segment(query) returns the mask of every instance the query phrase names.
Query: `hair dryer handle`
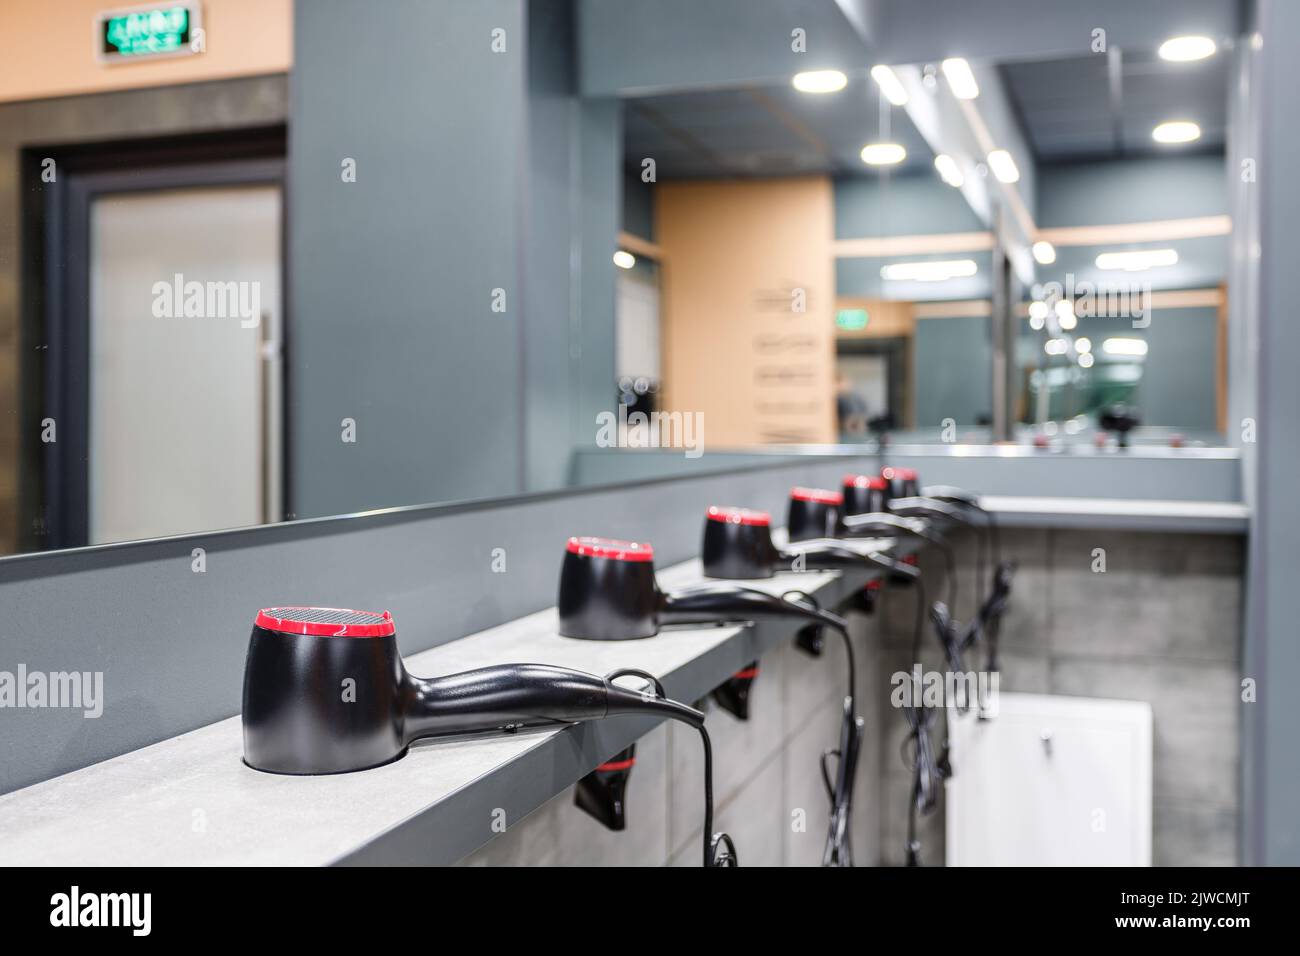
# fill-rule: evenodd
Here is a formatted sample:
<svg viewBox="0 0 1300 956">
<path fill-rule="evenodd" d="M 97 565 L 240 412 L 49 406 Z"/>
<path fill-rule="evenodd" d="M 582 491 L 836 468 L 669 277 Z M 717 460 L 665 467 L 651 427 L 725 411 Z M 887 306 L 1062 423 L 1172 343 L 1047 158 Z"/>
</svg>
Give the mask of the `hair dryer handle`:
<svg viewBox="0 0 1300 956">
<path fill-rule="evenodd" d="M 922 497 L 933 499 L 978 510 L 983 510 L 980 505 L 979 496 L 975 494 L 953 486 L 939 485 L 937 486 L 929 486 L 922 489 Z"/>
<path fill-rule="evenodd" d="M 969 525 L 974 523 L 968 511 L 948 502 L 920 497 L 894 498 L 889 504 L 890 510 L 896 514 L 906 517 L 941 519 Z"/>
<path fill-rule="evenodd" d="M 406 743 L 424 736 L 516 728 L 524 726 L 600 718 L 607 714 L 609 686 L 603 678 L 571 669 L 535 664 L 513 664 L 488 667 L 426 680 L 406 675 L 402 697 Z"/>
<path fill-rule="evenodd" d="M 702 585 L 681 591 L 661 593 L 659 619 L 662 624 L 698 624 L 730 621 L 743 622 L 795 618 L 830 626 L 843 631 L 847 625 L 843 618 L 829 612 L 751 588 L 720 584 L 716 585 Z"/>
<path fill-rule="evenodd" d="M 781 570 L 808 571 L 861 569 L 871 562 L 863 553 L 853 550 L 833 541 L 824 539 L 801 541 L 796 547 L 780 551 Z"/>
</svg>

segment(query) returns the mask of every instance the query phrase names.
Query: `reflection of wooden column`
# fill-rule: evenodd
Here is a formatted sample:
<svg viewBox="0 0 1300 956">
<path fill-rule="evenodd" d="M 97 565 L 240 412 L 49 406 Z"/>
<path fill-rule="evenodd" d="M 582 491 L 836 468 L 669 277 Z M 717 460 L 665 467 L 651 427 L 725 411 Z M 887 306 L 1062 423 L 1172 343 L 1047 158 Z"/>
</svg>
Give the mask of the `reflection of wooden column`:
<svg viewBox="0 0 1300 956">
<path fill-rule="evenodd" d="M 812 177 L 755 181 L 663 183 L 656 190 L 656 238 L 666 260 L 663 291 L 664 371 L 663 409 L 670 411 L 703 412 L 706 447 L 793 442 L 829 442 L 835 439 L 834 380 L 834 263 L 830 247 L 833 234 L 832 190 L 828 178 Z"/>
</svg>

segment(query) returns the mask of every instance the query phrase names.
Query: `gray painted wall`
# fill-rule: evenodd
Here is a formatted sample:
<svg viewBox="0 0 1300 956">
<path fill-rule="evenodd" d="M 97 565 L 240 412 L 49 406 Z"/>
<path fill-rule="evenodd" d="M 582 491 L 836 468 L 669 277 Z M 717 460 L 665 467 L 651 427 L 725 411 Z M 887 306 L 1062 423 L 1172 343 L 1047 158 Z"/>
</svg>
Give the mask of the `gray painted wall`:
<svg viewBox="0 0 1300 956">
<path fill-rule="evenodd" d="M 1217 403 L 1215 390 L 1211 384 L 1215 381 L 1217 345 L 1217 310 L 1208 308 L 1157 311 L 1144 334 L 1150 348 L 1143 365 L 1143 376 L 1138 391 L 1138 402 L 1145 423 L 1197 429 L 1213 430 L 1217 428 Z"/>
<path fill-rule="evenodd" d="M 373 5 L 355 0 L 296 2 L 290 121 L 289 271 L 292 338 L 289 344 L 289 402 L 293 507 L 298 517 L 518 492 L 522 483 L 521 187 L 518 172 L 526 134 L 524 9 L 520 1 L 395 0 L 385 8 L 401 30 L 375 32 Z M 508 53 L 492 53 L 490 30 L 507 29 Z M 341 163 L 346 157 L 357 160 L 357 182 L 342 182 Z M 357 443 L 341 442 L 341 419 L 357 422 Z M 493 289 L 505 289 L 508 312 L 491 311 Z M 473 90 L 473 96 L 446 95 L 455 90 Z"/>
<path fill-rule="evenodd" d="M 1224 155 L 1216 153 L 1187 156 L 1127 159 L 1108 162 L 1049 164 L 1039 166 L 1037 183 L 1038 225 L 1043 228 L 1096 225 L 1219 215 L 1229 212 L 1224 177 Z"/>
<path fill-rule="evenodd" d="M 826 0 L 697 0 L 578 0 L 582 92 L 598 96 L 727 85 L 776 78 L 785 79 L 802 70 L 824 68 L 856 69 L 868 64 L 867 51 L 857 25 L 863 23 L 858 4 L 842 4 Z M 807 53 L 792 52 L 791 31 L 797 27 L 806 31 Z"/>
<path fill-rule="evenodd" d="M 396 0 L 403 29 L 372 43 L 356 42 L 374 9 L 360 0 L 328 0 L 296 5 L 290 161 L 290 273 L 293 332 L 289 347 L 292 487 L 295 515 L 305 517 L 562 487 L 574 445 L 594 442 L 596 413 L 614 402 L 614 266 L 620 184 L 619 111 L 614 100 L 578 100 L 571 0 L 490 0 L 472 5 L 444 0 Z M 357 160 L 357 182 L 342 183 L 339 165 L 346 156 Z M 341 442 L 342 419 L 356 420 L 357 443 Z M 493 53 L 491 30 L 505 29 L 506 51 Z M 496 289 L 504 291 L 505 312 L 492 311 Z"/>
<path fill-rule="evenodd" d="M 1260 136 L 1259 171 L 1259 286 L 1257 382 L 1258 394 L 1258 433 L 1254 451 L 1256 513 L 1249 564 L 1252 574 L 1249 674 L 1260 682 L 1253 734 L 1251 861 L 1268 864 L 1300 865 L 1300 818 L 1296 813 L 1296 794 L 1300 792 L 1300 750 L 1294 741 L 1300 710 L 1294 690 L 1300 683 L 1300 646 L 1295 629 L 1295 586 L 1300 577 L 1300 515 L 1294 491 L 1296 474 L 1300 474 L 1300 442 L 1294 417 L 1300 406 L 1300 376 L 1295 373 L 1295 357 L 1300 354 L 1300 327 L 1294 317 L 1294 282 L 1300 271 L 1300 252 L 1293 226 L 1300 217 L 1300 189 L 1289 170 L 1300 150 L 1300 131 L 1295 124 L 1295 90 L 1300 87 L 1300 66 L 1287 40 L 1300 34 L 1300 5 L 1279 0 L 1259 0 L 1259 27 L 1265 42 L 1260 52 L 1259 119 Z"/>
<path fill-rule="evenodd" d="M 1104 27 L 1109 44 L 1152 47 L 1170 36 L 1186 34 L 1230 35 L 1235 32 L 1238 14 L 1236 0 L 1091 0 L 1087 3 L 1044 3 L 1040 0 L 980 0 L 977 16 L 968 16 L 972 8 L 968 0 L 876 0 L 873 19 L 875 51 L 881 63 L 914 63 L 951 55 L 998 59 L 1024 56 L 1030 50 L 1041 56 L 1088 53 L 1093 29 Z"/>
<path fill-rule="evenodd" d="M 986 227 L 958 191 L 946 185 L 931 170 L 895 176 L 838 176 L 833 183 L 835 239 L 986 231 Z M 911 296 L 946 299 L 989 298 L 991 283 L 991 254 L 982 252 L 959 256 L 976 260 L 978 273 L 968 280 L 953 280 L 942 283 L 884 283 L 879 272 L 886 262 L 917 258 L 950 259 L 954 254 L 877 258 L 836 258 L 837 295 L 895 299 Z"/>
<path fill-rule="evenodd" d="M 984 231 L 986 227 L 970 208 L 960 191 L 946 185 L 930 170 L 895 176 L 841 176 L 834 180 L 835 239 L 847 239 L 905 234 L 910 235 Z"/>
<path fill-rule="evenodd" d="M 1229 324 L 1228 363 L 1229 397 L 1227 440 L 1241 450 L 1245 500 L 1254 508 L 1258 506 L 1258 443 L 1245 441 L 1245 423 L 1258 421 L 1261 395 L 1259 386 L 1260 284 L 1260 222 L 1262 203 L 1259 181 L 1242 175 L 1244 161 L 1256 164 L 1263 158 L 1261 118 L 1264 112 L 1259 93 L 1263 77 L 1263 57 L 1253 44 L 1244 39 L 1235 49 L 1228 107 L 1228 191 L 1235 232 L 1230 246 L 1229 305 L 1234 321 Z M 1244 714 L 1244 748 L 1242 766 L 1244 813 L 1242 835 L 1245 862 L 1258 863 L 1266 860 L 1265 808 L 1268 802 L 1265 782 L 1267 723 L 1257 706 Z M 1266 642 L 1261 635 L 1261 582 L 1268 569 L 1247 579 L 1245 673 L 1261 674 L 1266 663 Z M 1246 4 L 1241 36 L 1247 38 L 1259 28 L 1257 4 Z M 1253 567 L 1262 557 L 1258 535 L 1251 535 L 1247 559 Z"/>
<path fill-rule="evenodd" d="M 984 415 L 986 422 L 992 413 L 991 379 L 992 346 L 988 316 L 923 319 L 916 322 L 912 353 L 916 422 L 918 428 L 941 426 L 945 418 L 952 418 L 958 426 L 976 424 L 977 416 Z"/>
<path fill-rule="evenodd" d="M 611 100 L 580 100 L 576 95 L 576 58 L 571 0 L 534 0 L 527 6 L 528 50 L 527 147 L 517 170 L 527 207 L 523 225 L 522 300 L 525 491 L 541 491 L 565 486 L 574 446 L 594 443 L 596 414 L 614 402 L 614 268 L 610 259 L 615 246 L 620 197 L 620 110 Z"/>
<path fill-rule="evenodd" d="M 621 203 L 621 112 L 619 103 L 614 99 L 585 100 L 578 114 L 580 177 L 574 181 L 580 196 L 579 246 L 580 288 L 571 346 L 577 370 L 575 377 L 579 415 L 576 425 L 576 447 L 594 446 L 597 427 L 595 412 L 616 409 L 615 342 L 616 329 L 615 300 L 616 267 L 611 263 L 616 246 Z"/>
<path fill-rule="evenodd" d="M 638 172 L 625 171 L 623 178 L 621 229 L 634 235 L 651 241 L 655 240 L 654 193 L 654 183 L 643 183 Z"/>
</svg>

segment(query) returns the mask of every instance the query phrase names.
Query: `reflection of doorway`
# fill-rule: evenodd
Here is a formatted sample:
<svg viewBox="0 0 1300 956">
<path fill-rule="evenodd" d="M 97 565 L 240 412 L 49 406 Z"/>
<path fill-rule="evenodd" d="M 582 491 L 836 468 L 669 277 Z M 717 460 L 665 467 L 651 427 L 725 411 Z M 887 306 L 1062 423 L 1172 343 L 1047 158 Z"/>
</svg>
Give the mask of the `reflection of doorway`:
<svg viewBox="0 0 1300 956">
<path fill-rule="evenodd" d="M 283 135 L 254 133 L 244 140 L 230 133 L 218 144 L 200 138 L 165 145 L 125 144 L 81 148 L 60 162 L 60 176 L 31 223 L 27 238 L 59 253 L 47 257 L 35 319 L 48 348 L 40 396 L 42 412 L 57 423 L 57 441 L 43 446 L 41 464 L 43 547 L 68 547 L 281 521 L 285 512 L 282 344 L 287 333 L 283 321 Z"/>
<path fill-rule="evenodd" d="M 868 419 L 889 414 L 895 428 L 911 428 L 909 368 L 909 339 L 901 337 L 864 338 L 840 337 L 837 341 L 836 371 L 866 402 Z"/>
<path fill-rule="evenodd" d="M 848 387 L 865 402 L 867 418 L 875 417 L 888 411 L 888 363 L 885 355 L 875 354 L 840 355 L 837 365 L 839 375 L 845 379 Z"/>
<path fill-rule="evenodd" d="M 275 185 L 232 186 L 101 194 L 92 201 L 90 213 L 88 511 L 89 545 L 277 521 L 280 513 L 279 338 L 281 195 Z"/>
<path fill-rule="evenodd" d="M 629 414 L 633 411 L 651 412 L 658 408 L 657 396 L 661 385 L 661 330 L 659 276 L 657 264 L 639 259 L 631 270 L 619 269 L 616 279 L 616 377 L 619 382 L 619 403 L 629 405 Z"/>
</svg>

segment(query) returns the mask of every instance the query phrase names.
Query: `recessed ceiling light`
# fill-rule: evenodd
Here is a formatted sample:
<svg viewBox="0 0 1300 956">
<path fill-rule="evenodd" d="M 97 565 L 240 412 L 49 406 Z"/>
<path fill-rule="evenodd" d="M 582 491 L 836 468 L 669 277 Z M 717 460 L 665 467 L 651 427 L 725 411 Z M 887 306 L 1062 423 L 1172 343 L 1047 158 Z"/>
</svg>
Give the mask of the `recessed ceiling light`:
<svg viewBox="0 0 1300 956">
<path fill-rule="evenodd" d="M 1091 352 L 1092 346 L 1091 340 L 1087 337 L 1080 337 L 1075 340 L 1074 346 L 1077 352 L 1083 354 Z"/>
<path fill-rule="evenodd" d="M 1078 355 L 1078 363 L 1080 367 L 1085 369 L 1090 368 L 1094 365 L 1095 360 L 1093 355 L 1088 352 L 1083 352 Z"/>
<path fill-rule="evenodd" d="M 1044 241 L 1038 241 L 1033 244 L 1032 248 L 1033 256 L 1038 263 L 1044 265 L 1050 265 L 1056 261 L 1056 251 L 1054 247 L 1050 242 Z"/>
<path fill-rule="evenodd" d="M 906 157 L 906 150 L 902 145 L 895 143 L 874 143 L 864 146 L 860 154 L 863 162 L 869 165 L 892 165 L 902 162 Z"/>
<path fill-rule="evenodd" d="M 1011 154 L 1006 149 L 997 149 L 987 154 L 987 161 L 996 178 L 1001 182 L 1007 184 L 1015 183 L 1020 177 L 1018 168 Z"/>
<path fill-rule="evenodd" d="M 888 100 L 895 106 L 904 106 L 908 101 L 908 96 L 902 84 L 892 69 L 885 65 L 875 65 L 870 72 L 871 76 Z"/>
<path fill-rule="evenodd" d="M 1105 270 L 1141 271 L 1156 267 L 1172 266 L 1178 263 L 1179 257 L 1175 249 L 1138 250 L 1102 253 L 1097 256 L 1095 262 L 1097 268 Z"/>
<path fill-rule="evenodd" d="M 1218 50 L 1215 42 L 1211 37 L 1195 35 L 1188 35 L 1171 38 L 1160 45 L 1157 52 L 1162 59 L 1175 62 L 1186 62 L 1200 60 L 1213 55 Z"/>
<path fill-rule="evenodd" d="M 792 82 L 795 89 L 805 93 L 820 94 L 836 92 L 845 88 L 847 84 L 847 77 L 843 72 L 836 70 L 818 70 L 797 73 L 793 78 Z"/>
<path fill-rule="evenodd" d="M 1152 137 L 1156 142 L 1168 144 L 1179 144 L 1191 142 L 1200 138 L 1201 134 L 1200 128 L 1195 122 L 1187 121 L 1169 121 L 1158 124 L 1153 130 Z"/>
<path fill-rule="evenodd" d="M 950 88 L 956 98 L 968 100 L 975 99 L 979 94 L 979 88 L 968 61 L 958 57 L 943 60 L 941 66 Z"/>
<path fill-rule="evenodd" d="M 944 182 L 955 188 L 960 188 L 964 182 L 964 178 L 955 160 L 947 154 L 940 154 L 935 157 L 934 165 Z"/>
<path fill-rule="evenodd" d="M 1068 348 L 1068 343 L 1065 339 L 1059 338 L 1048 339 L 1044 344 L 1044 351 L 1049 355 L 1064 355 Z"/>
<path fill-rule="evenodd" d="M 623 269 L 630 269 L 635 266 L 636 260 L 632 254 L 624 250 L 618 250 L 613 255 L 613 261 L 615 265 Z"/>
<path fill-rule="evenodd" d="M 1104 352 L 1110 355 L 1137 356 L 1146 356 L 1148 349 L 1148 344 L 1144 339 L 1136 338 L 1108 338 L 1103 341 L 1102 348 Z"/>
<path fill-rule="evenodd" d="M 952 278 L 963 278 L 975 275 L 977 271 L 977 266 L 974 260 L 965 259 L 961 260 L 932 260 L 895 263 L 882 267 L 881 274 L 883 279 L 891 281 L 945 281 Z"/>
<path fill-rule="evenodd" d="M 1030 328 L 1036 331 L 1040 330 L 1044 327 L 1046 318 L 1050 310 L 1046 303 L 1039 300 L 1030 303 L 1028 311 Z"/>
</svg>

